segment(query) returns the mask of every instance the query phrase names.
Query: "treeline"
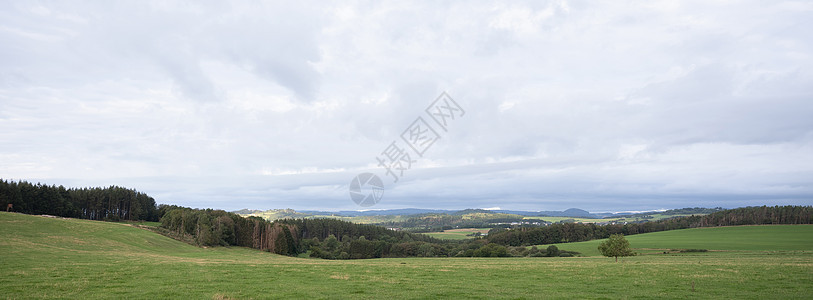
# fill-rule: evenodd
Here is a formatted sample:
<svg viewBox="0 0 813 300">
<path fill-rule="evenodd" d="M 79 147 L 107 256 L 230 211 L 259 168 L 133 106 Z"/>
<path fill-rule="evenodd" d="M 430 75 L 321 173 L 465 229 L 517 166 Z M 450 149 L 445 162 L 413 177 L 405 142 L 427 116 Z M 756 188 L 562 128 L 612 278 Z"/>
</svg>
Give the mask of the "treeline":
<svg viewBox="0 0 813 300">
<path fill-rule="evenodd" d="M 403 221 L 379 223 L 381 226 L 401 228 L 403 230 L 417 233 L 428 232 L 437 232 L 449 229 L 458 228 L 474 228 L 491 227 L 496 223 L 504 223 L 519 222 L 523 221 L 523 216 L 485 211 L 481 212 L 477 210 L 465 210 L 454 214 L 437 213 L 416 215 Z"/>
<path fill-rule="evenodd" d="M 699 227 L 722 226 L 750 225 L 773 224 L 813 224 L 813 207 L 809 206 L 775 206 L 771 207 L 765 206 L 759 207 L 748 207 L 726 210 L 699 217 L 695 216 L 691 217 L 684 217 L 693 221 L 692 225 Z"/>
<path fill-rule="evenodd" d="M 715 212 L 709 215 L 680 217 L 649 222 L 620 225 L 601 225 L 576 223 L 556 224 L 542 227 L 507 229 L 496 228 L 489 232 L 488 240 L 499 245 L 512 246 L 519 246 L 575 242 L 606 238 L 613 234 L 629 235 L 670 230 L 704 227 L 745 225 L 780 224 L 813 224 L 813 206 L 777 206 L 771 207 L 763 206 L 761 207 L 747 207 Z"/>
<path fill-rule="evenodd" d="M 724 209 L 720 207 L 712 208 L 707 208 L 696 207 L 692 208 L 671 209 L 660 213 L 660 214 L 665 215 L 686 215 L 695 214 L 700 215 L 711 214 L 719 211 L 723 211 Z"/>
<path fill-rule="evenodd" d="M 326 259 L 361 259 L 391 257 L 455 257 L 562 256 L 572 256 L 574 252 L 560 251 L 554 247 L 546 249 L 519 247 L 508 247 L 492 243 L 485 239 L 476 239 L 464 241 L 443 241 L 425 235 L 391 230 L 377 225 L 357 224 L 335 219 L 320 218 L 314 219 L 284 219 L 270 222 L 258 217 L 245 218 L 239 215 L 219 210 L 161 206 L 166 210 L 161 220 L 161 232 L 170 236 L 200 246 L 243 246 L 291 256 L 307 253 L 310 257 Z"/>
<path fill-rule="evenodd" d="M 0 179 L 0 208 L 28 214 L 44 214 L 65 217 L 110 221 L 133 220 L 158 221 L 160 217 L 155 201 L 152 197 L 132 189 L 115 186 L 104 188 L 66 188 L 62 186 L 35 184 L 24 181 L 17 182 Z"/>
<path fill-rule="evenodd" d="M 330 236 L 356 238 L 364 236 L 368 239 L 374 240 L 395 241 L 407 240 L 410 241 L 439 242 L 439 240 L 425 235 L 421 235 L 407 232 L 391 230 L 381 226 L 365 224 L 358 224 L 331 218 L 315 218 L 311 219 L 286 219 L 278 220 L 277 222 L 290 225 L 296 227 L 298 236 L 304 239 L 313 238 L 325 239 Z"/>
<path fill-rule="evenodd" d="M 296 255 L 310 251 L 313 257 L 333 259 L 368 258 L 395 256 L 415 256 L 411 248 L 426 245 L 436 245 L 442 242 L 429 236 L 390 230 L 380 226 L 359 224 L 333 219 L 284 219 L 270 222 L 258 217 L 245 218 L 237 214 L 218 210 L 175 207 L 168 207 L 161 220 L 161 226 L 169 236 L 200 246 L 240 246 L 253 248 L 285 255 Z"/>
<path fill-rule="evenodd" d="M 433 256 L 440 253 L 446 254 L 441 241 L 428 236 L 401 231 L 395 231 L 380 226 L 365 224 L 357 224 L 335 219 L 317 218 L 315 219 L 286 219 L 275 221 L 293 227 L 297 236 L 303 241 L 301 251 L 303 252 L 310 251 L 310 256 L 329 259 L 355 259 L 389 257 L 422 256 Z"/>
<path fill-rule="evenodd" d="M 161 228 L 168 231 L 163 233 L 175 238 L 201 246 L 240 246 L 263 250 L 285 255 L 295 255 L 299 253 L 299 240 L 292 232 L 296 230 L 288 225 L 277 222 L 270 222 L 258 217 L 251 217 L 245 218 L 239 215 L 221 210 L 205 209 L 194 209 L 174 206 L 168 207 L 161 220 Z"/>
</svg>

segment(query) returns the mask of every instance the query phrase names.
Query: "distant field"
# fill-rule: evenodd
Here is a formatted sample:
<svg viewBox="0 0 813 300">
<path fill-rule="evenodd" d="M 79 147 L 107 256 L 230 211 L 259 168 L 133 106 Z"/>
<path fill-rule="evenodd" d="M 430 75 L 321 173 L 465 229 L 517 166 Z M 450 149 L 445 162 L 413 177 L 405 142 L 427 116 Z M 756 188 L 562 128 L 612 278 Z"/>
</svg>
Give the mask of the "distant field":
<svg viewBox="0 0 813 300">
<path fill-rule="evenodd" d="M 506 298 L 560 298 L 722 298 L 809 299 L 813 284 L 813 252 L 809 251 L 809 231 L 802 227 L 793 227 L 776 246 L 764 241 L 748 247 L 762 250 L 688 255 L 651 255 L 626 258 L 618 264 L 605 257 L 543 258 L 423 258 L 340 261 L 290 258 L 244 248 L 198 248 L 129 225 L 80 220 L 55 219 L 0 212 L 0 298 L 78 298 L 153 299 L 176 298 L 199 299 L 258 298 L 380 299 L 427 298 L 468 298 L 483 299 Z M 674 245 L 690 247 L 719 244 L 721 249 L 726 243 L 712 241 L 691 245 L 691 234 L 698 233 L 701 240 L 720 234 L 697 231 L 679 233 Z M 648 245 L 645 235 L 629 237 L 633 245 L 662 246 L 670 239 L 656 236 Z M 764 236 L 749 231 L 764 231 L 760 226 L 731 228 L 731 233 L 747 236 Z M 778 251 L 804 248 L 808 251 Z M 770 234 L 782 234 L 771 227 Z"/>
<path fill-rule="evenodd" d="M 621 218 L 604 219 L 590 218 L 568 217 L 524 217 L 523 220 L 539 220 L 553 223 L 560 222 L 564 220 L 573 220 L 574 222 L 591 223 L 608 222 L 621 220 Z"/>
<path fill-rule="evenodd" d="M 632 247 L 638 249 L 640 253 L 664 252 L 655 250 L 643 250 L 647 249 L 698 249 L 740 251 L 797 251 L 802 250 L 813 251 L 813 225 L 764 225 L 760 226 L 744 226 L 701 228 L 667 231 L 626 236 Z M 604 240 L 595 240 L 584 242 L 556 244 L 560 249 L 580 252 L 586 256 L 595 256 L 600 255 L 597 249 L 598 244 Z"/>
<path fill-rule="evenodd" d="M 637 217 L 631 218 L 591 218 L 569 217 L 524 217 L 523 220 L 542 220 L 548 222 L 554 223 L 559 222 L 566 220 L 573 220 L 573 222 L 590 223 L 615 222 L 629 222 L 652 221 L 683 216 L 689 216 L 692 214 L 661 215 L 663 214 L 653 214 L 646 218 L 641 218 Z M 695 215 L 701 215 L 700 213 Z"/>
<path fill-rule="evenodd" d="M 483 234 L 487 234 L 490 228 L 466 228 L 462 229 L 458 229 L 446 230 L 441 232 L 422 233 L 439 239 L 458 240 L 469 239 L 474 237 L 468 235 L 475 232 L 479 232 Z"/>
<path fill-rule="evenodd" d="M 370 216 L 357 216 L 353 217 L 330 215 L 311 215 L 299 213 L 293 214 L 289 214 L 270 211 L 250 214 L 250 216 L 257 216 L 271 221 L 286 218 L 328 218 L 337 219 L 350 222 L 362 224 L 367 224 L 391 222 L 399 222 L 408 219 L 407 216 L 398 215 Z"/>
</svg>

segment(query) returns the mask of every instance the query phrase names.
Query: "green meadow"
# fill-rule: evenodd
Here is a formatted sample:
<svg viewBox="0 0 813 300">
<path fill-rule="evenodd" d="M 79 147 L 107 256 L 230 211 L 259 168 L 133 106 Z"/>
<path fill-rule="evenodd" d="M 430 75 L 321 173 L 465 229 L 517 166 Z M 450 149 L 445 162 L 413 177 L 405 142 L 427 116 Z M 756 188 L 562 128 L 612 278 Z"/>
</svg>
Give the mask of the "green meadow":
<svg viewBox="0 0 813 300">
<path fill-rule="evenodd" d="M 653 253 L 663 253 L 663 251 L 686 249 L 705 249 L 714 252 L 724 252 L 757 253 L 775 251 L 813 251 L 813 225 L 762 225 L 758 226 L 741 226 L 700 228 L 676 230 L 626 236 L 633 249 L 642 254 Z M 584 256 L 599 256 L 598 246 L 603 240 L 594 240 L 583 242 L 555 244 L 560 249 L 579 252 Z M 549 245 L 541 245 L 540 247 L 546 247 Z"/>
<path fill-rule="evenodd" d="M 456 240 L 461 240 L 475 238 L 469 235 L 478 232 L 483 234 L 487 234 L 490 228 L 464 228 L 462 229 L 457 229 L 445 230 L 441 232 L 437 232 L 423 233 L 425 234 L 439 239 Z"/>
<path fill-rule="evenodd" d="M 286 257 L 244 248 L 200 248 L 185 244 L 128 224 L 42 217 L 0 212 L 0 298 L 18 299 L 67 298 L 153 299 L 159 298 L 224 299 L 306 298 L 329 299 L 431 298 L 520 299 L 556 298 L 682 298 L 809 299 L 813 284 L 813 253 L 810 241 L 813 226 L 755 226 L 696 229 L 655 233 L 628 237 L 634 248 L 701 248 L 727 251 L 699 253 L 646 255 L 625 258 L 616 263 L 612 259 L 598 256 L 563 258 L 401 258 L 335 261 Z M 559 245 L 566 250 L 588 249 L 593 242 Z"/>
</svg>

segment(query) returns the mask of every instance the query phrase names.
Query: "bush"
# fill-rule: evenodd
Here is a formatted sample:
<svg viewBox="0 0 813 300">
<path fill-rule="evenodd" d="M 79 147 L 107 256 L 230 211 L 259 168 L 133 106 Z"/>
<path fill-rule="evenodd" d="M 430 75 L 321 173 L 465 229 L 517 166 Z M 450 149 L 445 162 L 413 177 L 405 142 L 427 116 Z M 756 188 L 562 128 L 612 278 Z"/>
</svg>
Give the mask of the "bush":
<svg viewBox="0 0 813 300">
<path fill-rule="evenodd" d="M 552 257 L 556 257 L 560 255 L 560 251 L 557 246 L 553 245 L 551 245 L 546 248 L 547 256 Z"/>
<path fill-rule="evenodd" d="M 506 257 L 510 256 L 507 251 L 506 247 L 494 243 L 490 243 L 474 251 L 474 255 L 472 256 L 479 257 Z"/>
<path fill-rule="evenodd" d="M 525 247 L 509 247 L 511 256 L 520 257 L 528 256 L 529 254 L 529 249 L 528 249 Z"/>
</svg>

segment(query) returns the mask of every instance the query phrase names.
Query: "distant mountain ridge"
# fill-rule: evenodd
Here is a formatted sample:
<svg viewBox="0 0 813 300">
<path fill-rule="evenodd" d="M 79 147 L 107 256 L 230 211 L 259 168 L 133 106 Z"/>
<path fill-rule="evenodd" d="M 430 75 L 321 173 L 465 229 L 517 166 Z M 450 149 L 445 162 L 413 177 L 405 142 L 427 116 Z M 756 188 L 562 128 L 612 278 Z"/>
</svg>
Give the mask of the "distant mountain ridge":
<svg viewBox="0 0 813 300">
<path fill-rule="evenodd" d="M 563 211 L 534 211 L 491 209 L 465 209 L 461 210 L 427 209 L 411 208 L 356 211 L 328 211 L 306 210 L 298 211 L 291 209 L 271 209 L 267 210 L 247 209 L 243 209 L 231 212 L 238 214 L 245 215 L 273 214 L 277 218 L 299 218 L 313 216 L 358 217 L 367 217 L 384 216 L 388 217 L 407 216 L 413 216 L 431 214 L 463 215 L 473 213 L 511 214 L 526 217 L 558 217 L 587 218 L 596 219 L 626 217 L 639 217 L 653 214 L 668 215 L 678 215 L 709 214 L 724 209 L 719 207 L 713 208 L 687 208 L 664 210 L 656 210 L 640 212 L 622 212 L 618 213 L 604 212 L 600 212 L 592 213 L 582 209 L 576 208 L 570 208 Z"/>
<path fill-rule="evenodd" d="M 576 208 L 570 208 L 563 211 L 535 211 L 537 212 L 529 211 L 503 210 L 494 210 L 491 212 L 496 212 L 503 213 L 520 215 L 525 216 L 531 216 L 554 217 L 572 217 L 593 218 L 597 218 L 599 217 L 585 210 Z"/>
<path fill-rule="evenodd" d="M 576 208 L 572 208 L 562 211 L 537 211 L 503 210 L 470 209 L 458 210 L 430 209 L 408 208 L 402 209 L 391 209 L 377 210 L 355 211 L 323 211 L 307 210 L 297 211 L 290 209 L 272 209 L 264 211 L 253 209 L 243 209 L 231 212 L 246 215 L 272 211 L 286 214 L 287 215 L 328 215 L 348 217 L 371 216 L 392 216 L 399 215 L 403 216 L 425 214 L 443 214 L 458 215 L 472 213 L 496 213 L 513 214 L 523 216 L 571 217 L 592 218 L 599 218 L 599 217 L 585 210 Z"/>
<path fill-rule="evenodd" d="M 364 216 L 379 216 L 402 215 L 411 215 L 431 213 L 450 213 L 457 212 L 454 210 L 428 209 L 408 208 L 403 209 L 395 209 L 377 210 L 355 211 L 316 211 L 304 210 L 298 212 L 317 215 L 335 215 L 351 217 Z"/>
</svg>

